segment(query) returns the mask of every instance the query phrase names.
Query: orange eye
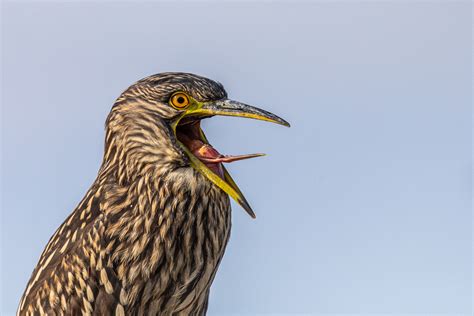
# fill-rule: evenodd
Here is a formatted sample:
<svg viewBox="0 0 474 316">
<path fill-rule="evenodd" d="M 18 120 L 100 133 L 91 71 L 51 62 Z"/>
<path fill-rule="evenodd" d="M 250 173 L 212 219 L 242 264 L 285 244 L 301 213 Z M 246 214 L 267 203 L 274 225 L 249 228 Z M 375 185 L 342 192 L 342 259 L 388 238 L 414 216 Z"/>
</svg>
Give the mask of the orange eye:
<svg viewBox="0 0 474 316">
<path fill-rule="evenodd" d="M 176 92 L 178 93 L 173 94 L 170 99 L 170 104 L 174 107 L 178 109 L 182 109 L 186 108 L 189 104 L 189 100 L 188 96 L 184 93 L 180 92 Z"/>
</svg>

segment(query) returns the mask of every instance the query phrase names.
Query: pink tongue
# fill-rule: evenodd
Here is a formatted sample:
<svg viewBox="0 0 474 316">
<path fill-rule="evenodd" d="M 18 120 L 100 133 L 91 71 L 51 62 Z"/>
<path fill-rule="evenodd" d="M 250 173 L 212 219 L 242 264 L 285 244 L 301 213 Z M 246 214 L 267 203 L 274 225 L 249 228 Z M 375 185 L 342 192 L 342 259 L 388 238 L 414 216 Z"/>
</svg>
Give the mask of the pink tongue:
<svg viewBox="0 0 474 316">
<path fill-rule="evenodd" d="M 223 168 L 222 163 L 229 163 L 235 161 L 257 157 L 265 155 L 263 154 L 253 154 L 230 156 L 232 155 L 223 155 L 221 154 L 209 144 L 194 140 L 193 145 L 191 149 L 193 154 L 205 164 L 209 168 L 223 179 L 224 179 L 224 172 Z"/>
<path fill-rule="evenodd" d="M 206 166 L 223 179 L 224 179 L 224 172 L 222 164 L 217 161 L 212 161 L 224 156 L 211 146 L 212 145 L 201 143 L 201 146 L 194 149 L 192 153 L 202 161 Z"/>
<path fill-rule="evenodd" d="M 209 144 L 203 144 L 203 145 L 194 152 L 193 152 L 201 161 L 211 163 L 228 163 L 240 160 L 262 156 L 265 154 L 256 153 L 258 154 L 235 155 L 223 155 L 221 154 Z"/>
<path fill-rule="evenodd" d="M 192 153 L 196 155 L 196 156 L 203 160 L 207 160 L 208 159 L 213 160 L 224 156 L 219 153 L 219 152 L 210 145 L 208 144 L 204 144 L 204 143 L 200 146 L 202 147 L 197 148 L 195 152 Z"/>
</svg>

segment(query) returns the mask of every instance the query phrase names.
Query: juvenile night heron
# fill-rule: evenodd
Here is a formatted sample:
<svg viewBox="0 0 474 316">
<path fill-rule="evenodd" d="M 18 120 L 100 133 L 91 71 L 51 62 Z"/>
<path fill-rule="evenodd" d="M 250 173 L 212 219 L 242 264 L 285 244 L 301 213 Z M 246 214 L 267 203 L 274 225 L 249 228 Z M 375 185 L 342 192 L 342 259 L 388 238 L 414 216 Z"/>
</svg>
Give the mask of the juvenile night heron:
<svg viewBox="0 0 474 316">
<path fill-rule="evenodd" d="M 117 315 L 202 315 L 206 313 L 210 288 L 230 235 L 231 219 L 229 196 L 233 198 L 254 218 L 254 213 L 222 163 L 259 156 L 260 154 L 234 156 L 222 155 L 209 144 L 200 126 L 201 119 L 216 115 L 237 116 L 263 120 L 289 126 L 286 121 L 266 111 L 228 99 L 226 91 L 220 83 L 190 73 L 162 73 L 145 78 L 130 86 L 116 101 L 107 119 L 104 157 L 97 178 L 80 203 L 53 235 L 44 250 L 24 292 L 17 312 L 21 315 L 45 314 L 50 315 L 70 314 Z"/>
</svg>

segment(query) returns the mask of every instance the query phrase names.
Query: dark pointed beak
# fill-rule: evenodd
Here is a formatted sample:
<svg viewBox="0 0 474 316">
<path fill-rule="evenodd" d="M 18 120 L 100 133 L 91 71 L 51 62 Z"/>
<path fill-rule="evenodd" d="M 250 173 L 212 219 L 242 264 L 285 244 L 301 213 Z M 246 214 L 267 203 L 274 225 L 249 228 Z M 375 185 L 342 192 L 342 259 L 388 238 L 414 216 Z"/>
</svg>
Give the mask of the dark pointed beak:
<svg viewBox="0 0 474 316">
<path fill-rule="evenodd" d="M 211 101 L 213 102 L 205 103 L 197 112 L 207 115 L 213 115 L 232 116 L 256 119 L 270 122 L 278 124 L 289 127 L 291 126 L 288 122 L 274 114 L 259 108 L 252 106 L 233 100 L 225 99 L 226 100 Z"/>
</svg>

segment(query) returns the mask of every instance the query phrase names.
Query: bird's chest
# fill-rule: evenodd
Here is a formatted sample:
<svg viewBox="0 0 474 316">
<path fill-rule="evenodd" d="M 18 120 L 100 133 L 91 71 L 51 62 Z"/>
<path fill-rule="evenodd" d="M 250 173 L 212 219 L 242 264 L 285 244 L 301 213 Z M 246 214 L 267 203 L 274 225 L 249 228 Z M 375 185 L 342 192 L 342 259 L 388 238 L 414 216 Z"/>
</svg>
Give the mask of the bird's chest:
<svg viewBox="0 0 474 316">
<path fill-rule="evenodd" d="M 136 222 L 131 233 L 136 239 L 124 249 L 129 255 L 118 268 L 119 278 L 123 278 L 124 291 L 127 295 L 130 310 L 138 310 L 148 314 L 200 314 L 201 309 L 207 304 L 208 292 L 225 249 L 230 234 L 231 218 L 229 199 L 227 195 L 212 185 L 208 185 L 188 191 L 162 194 L 160 201 L 154 203 L 158 211 L 153 217 L 153 203 L 149 205 L 151 214 L 145 215 L 142 221 L 143 229 Z M 141 235 L 136 232 L 141 231 Z"/>
</svg>

